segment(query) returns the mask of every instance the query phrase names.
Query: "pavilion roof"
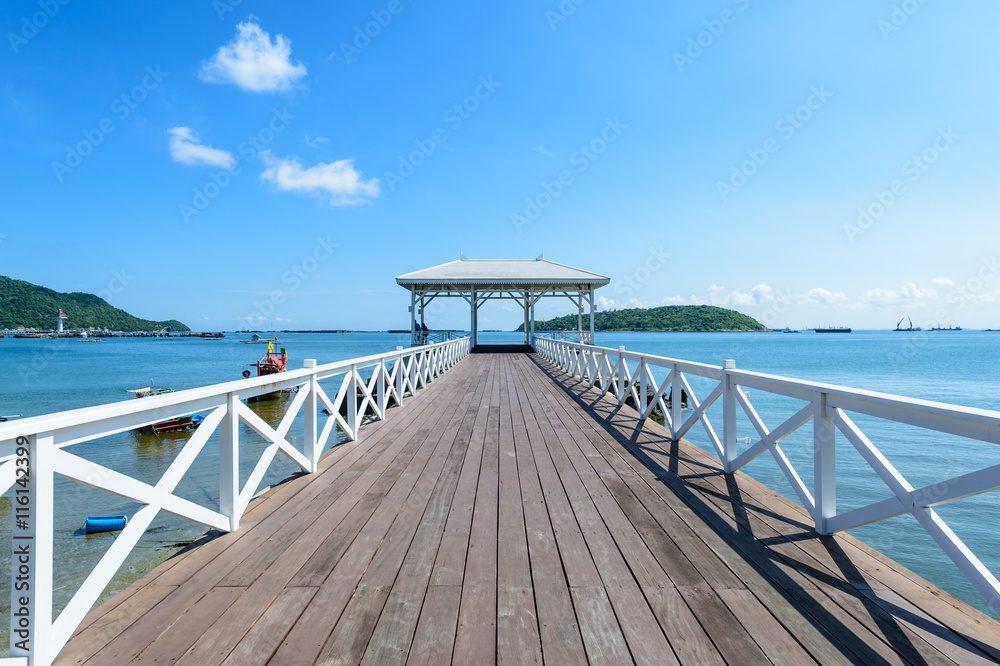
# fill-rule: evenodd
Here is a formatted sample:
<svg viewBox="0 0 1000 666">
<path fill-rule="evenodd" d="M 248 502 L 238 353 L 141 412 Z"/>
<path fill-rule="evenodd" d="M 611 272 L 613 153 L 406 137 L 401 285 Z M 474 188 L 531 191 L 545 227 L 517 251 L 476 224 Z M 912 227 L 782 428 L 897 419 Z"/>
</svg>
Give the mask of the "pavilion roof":
<svg viewBox="0 0 1000 666">
<path fill-rule="evenodd" d="M 396 277 L 397 284 L 408 288 L 418 286 L 542 286 L 577 286 L 589 289 L 607 285 L 611 278 L 600 274 L 575 268 L 540 258 L 533 260 L 488 260 L 462 259 Z"/>
</svg>

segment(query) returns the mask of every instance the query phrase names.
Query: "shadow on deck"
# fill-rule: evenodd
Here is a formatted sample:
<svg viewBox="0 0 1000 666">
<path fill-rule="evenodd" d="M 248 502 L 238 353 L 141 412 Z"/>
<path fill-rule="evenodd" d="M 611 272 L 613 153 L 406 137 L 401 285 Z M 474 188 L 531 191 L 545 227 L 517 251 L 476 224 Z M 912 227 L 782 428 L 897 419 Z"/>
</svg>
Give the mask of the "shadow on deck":
<svg viewBox="0 0 1000 666">
<path fill-rule="evenodd" d="M 559 663 L 754 664 L 991 663 L 1000 658 L 1000 625 L 849 536 L 816 537 L 805 510 L 743 474 L 723 475 L 717 461 L 687 442 L 674 442 L 657 423 L 640 424 L 633 409 L 621 408 L 532 354 L 497 353 L 483 346 L 425 390 L 324 457 L 318 474 L 296 476 L 251 505 L 239 533 L 207 536 L 92 612 L 61 654 L 58 663 L 116 663 L 166 661 L 191 664 L 314 663 Z"/>
</svg>

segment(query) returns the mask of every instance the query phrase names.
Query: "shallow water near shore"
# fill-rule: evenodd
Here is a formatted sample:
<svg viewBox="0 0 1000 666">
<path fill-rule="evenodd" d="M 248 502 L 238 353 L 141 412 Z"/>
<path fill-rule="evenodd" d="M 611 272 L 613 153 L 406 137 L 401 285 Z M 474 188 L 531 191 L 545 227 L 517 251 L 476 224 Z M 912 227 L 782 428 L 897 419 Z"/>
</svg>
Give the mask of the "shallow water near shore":
<svg viewBox="0 0 1000 666">
<path fill-rule="evenodd" d="M 720 365 L 723 359 L 735 359 L 738 368 L 987 409 L 1000 409 L 1000 333 L 972 331 L 907 333 L 860 331 L 851 334 L 779 333 L 597 333 L 597 345 Z M 26 417 L 132 399 L 126 390 L 154 384 L 180 390 L 238 379 L 245 368 L 263 355 L 264 346 L 241 344 L 248 334 L 228 334 L 225 339 L 110 339 L 85 345 L 72 340 L 0 339 L 0 362 L 6 370 L 0 380 L 0 413 Z M 56 479 L 55 607 L 61 609 L 102 556 L 117 533 L 81 534 L 86 515 L 133 515 L 142 505 L 63 479 Z M 1000 447 L 859 417 L 855 421 L 916 488 L 1000 463 Z M 969 603 L 993 615 L 981 597 L 911 516 L 906 515 L 854 530 L 850 533 Z M 132 431 L 71 447 L 71 452 L 151 484 L 158 480 L 191 435 L 186 432 L 155 435 Z M 409 343 L 409 335 L 378 333 L 277 334 L 289 355 L 288 368 L 299 368 L 308 357 L 324 363 L 388 351 Z M 992 572 L 1000 572 L 1000 538 L 993 526 L 1000 515 L 1000 494 L 988 493 L 940 507 L 941 514 Z M 109 597 L 206 531 L 202 526 L 161 513 L 103 596 Z M 887 498 L 891 493 L 843 437 L 838 439 L 838 508 L 842 511 Z M 218 507 L 218 454 L 210 441 L 176 492 L 181 496 L 210 508 Z M 812 481 L 811 424 L 781 444 L 809 488 Z M 753 390 L 749 397 L 768 426 L 774 428 L 798 409 L 785 400 Z M 766 453 L 743 470 L 794 500 L 796 496 L 772 458 Z M 245 480 L 264 447 L 264 441 L 246 427 L 241 433 L 241 473 Z M 250 404 L 264 420 L 276 426 L 289 399 L 285 397 Z M 260 487 L 276 484 L 299 468 L 278 455 Z M 0 575 L 0 607 L 9 608 L 9 561 L 5 559 Z M 0 536 L 9 541 L 11 515 L 9 501 L 0 500 Z M 481 333 L 480 342 L 520 342 L 520 333 Z M 704 431 L 697 424 L 686 437 L 707 450 L 712 450 Z M 689 376 L 695 394 L 703 399 L 715 384 Z M 721 435 L 721 414 L 718 403 L 708 415 Z M 748 422 L 742 422 L 737 436 L 758 439 Z M 294 426 L 289 440 L 295 445 L 301 425 Z"/>
</svg>

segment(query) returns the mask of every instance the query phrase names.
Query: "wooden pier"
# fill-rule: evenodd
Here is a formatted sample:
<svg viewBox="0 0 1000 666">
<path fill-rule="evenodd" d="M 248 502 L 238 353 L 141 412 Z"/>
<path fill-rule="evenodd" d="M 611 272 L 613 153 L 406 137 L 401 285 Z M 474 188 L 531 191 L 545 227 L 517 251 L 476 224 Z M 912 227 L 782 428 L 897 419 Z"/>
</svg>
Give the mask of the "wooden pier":
<svg viewBox="0 0 1000 666">
<path fill-rule="evenodd" d="M 724 475 L 717 461 L 687 442 L 673 443 L 664 429 L 651 421 L 640 426 L 635 412 L 566 375 L 533 353 L 472 354 L 431 385 L 322 459 L 319 473 L 293 477 L 252 503 L 234 534 L 209 534 L 89 614 L 55 662 L 69 664 L 177 663 L 182 664 L 442 663 L 661 664 L 985 664 L 1000 661 L 1000 624 L 847 535 L 817 537 L 808 512 L 744 474 Z"/>
</svg>

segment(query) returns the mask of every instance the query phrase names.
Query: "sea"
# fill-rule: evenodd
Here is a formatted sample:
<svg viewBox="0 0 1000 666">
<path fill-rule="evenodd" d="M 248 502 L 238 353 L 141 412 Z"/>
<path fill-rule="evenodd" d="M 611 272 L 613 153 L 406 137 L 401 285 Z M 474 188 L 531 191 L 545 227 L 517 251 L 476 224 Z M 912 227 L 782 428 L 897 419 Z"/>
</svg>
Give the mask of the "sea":
<svg viewBox="0 0 1000 666">
<path fill-rule="evenodd" d="M 855 331 L 848 334 L 778 333 L 597 333 L 596 345 L 719 365 L 726 359 L 735 359 L 737 368 L 991 410 L 1000 410 L 1000 332 L 966 331 Z M 228 332 L 224 338 L 113 338 L 87 343 L 72 339 L 0 339 L 0 414 L 27 417 L 133 399 L 128 390 L 151 385 L 181 390 L 234 380 L 263 355 L 266 346 L 242 344 L 249 334 Z M 1000 447 L 853 414 L 854 421 L 916 489 L 1000 463 Z M 65 479 L 56 479 L 54 606 L 62 609 L 108 548 L 116 533 L 83 534 L 87 515 L 133 515 L 142 505 Z M 998 616 L 912 516 L 908 514 L 851 530 L 851 534 L 986 613 Z M 191 435 L 185 432 L 157 434 L 129 431 L 71 447 L 70 452 L 154 485 Z M 316 359 L 320 364 L 390 351 L 409 344 L 409 334 L 356 333 L 271 333 L 287 351 L 289 368 L 302 367 L 304 359 Z M 1000 573 L 1000 492 L 972 496 L 937 508 L 942 517 L 994 574 Z M 204 533 L 206 528 L 161 512 L 101 599 L 106 599 Z M 891 492 L 842 434 L 837 439 L 837 502 L 841 512 L 891 497 Z M 218 506 L 218 454 L 210 442 L 176 491 L 178 495 L 212 508 Z M 780 444 L 807 486 L 812 487 L 812 427 L 809 423 Z M 797 411 L 804 403 L 752 389 L 748 397 L 770 430 Z M 742 470 L 794 500 L 796 496 L 771 454 L 765 453 Z M 246 427 L 241 433 L 241 477 L 246 479 L 266 444 Z M 277 426 L 289 397 L 251 403 L 264 420 Z M 261 485 L 264 489 L 297 471 L 298 467 L 279 454 Z M 9 612 L 10 561 L 0 561 L 0 613 Z M 10 543 L 10 492 L 0 500 L 0 540 Z M 516 343 L 523 339 L 520 333 L 480 333 L 480 343 Z M 715 385 L 711 380 L 688 377 L 695 396 L 703 399 Z M 713 451 L 703 427 L 696 425 L 685 437 L 708 451 Z M 755 442 L 759 437 L 741 411 L 736 436 Z M 721 436 L 721 406 L 718 402 L 707 414 Z"/>
</svg>

